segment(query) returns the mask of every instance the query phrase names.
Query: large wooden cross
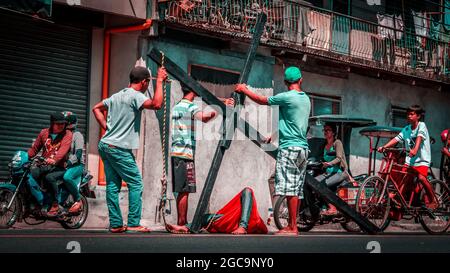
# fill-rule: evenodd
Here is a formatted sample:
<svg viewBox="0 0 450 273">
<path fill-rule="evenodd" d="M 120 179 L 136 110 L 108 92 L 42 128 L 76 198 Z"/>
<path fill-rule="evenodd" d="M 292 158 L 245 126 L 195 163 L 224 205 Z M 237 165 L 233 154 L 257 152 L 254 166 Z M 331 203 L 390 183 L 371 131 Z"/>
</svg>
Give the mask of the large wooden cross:
<svg viewBox="0 0 450 273">
<path fill-rule="evenodd" d="M 238 117 L 245 99 L 245 95 L 234 93 L 235 106 L 232 111 L 227 111 L 227 107 L 214 95 L 207 90 L 171 60 L 168 56 L 164 56 L 164 65 L 166 69 L 172 76 L 195 92 L 198 95 L 209 105 L 219 106 L 224 114 L 222 129 L 223 134 L 216 149 L 196 210 L 190 229 L 192 233 L 198 233 L 201 229 L 203 215 L 206 213 L 210 198 L 224 154 L 230 146 L 237 124 L 244 124 L 244 128 L 238 127 L 251 141 L 259 147 L 262 147 L 264 137 L 254 128 L 244 120 Z M 353 220 L 365 231 L 372 234 L 379 232 L 379 228 L 359 214 L 345 202 L 325 186 L 317 181 L 312 176 L 307 174 L 305 181 L 315 191 L 326 201 L 332 204 L 345 215 L 349 217 Z M 247 82 L 265 24 L 267 17 L 265 13 L 260 13 L 257 18 L 256 26 L 254 32 L 252 42 L 246 57 L 245 64 L 239 79 L 239 83 L 245 83 Z M 147 55 L 161 66 L 162 61 L 162 55 L 158 49 L 154 48 Z M 276 158 L 276 148 L 271 144 L 266 145 L 264 151 L 274 158 Z"/>
</svg>

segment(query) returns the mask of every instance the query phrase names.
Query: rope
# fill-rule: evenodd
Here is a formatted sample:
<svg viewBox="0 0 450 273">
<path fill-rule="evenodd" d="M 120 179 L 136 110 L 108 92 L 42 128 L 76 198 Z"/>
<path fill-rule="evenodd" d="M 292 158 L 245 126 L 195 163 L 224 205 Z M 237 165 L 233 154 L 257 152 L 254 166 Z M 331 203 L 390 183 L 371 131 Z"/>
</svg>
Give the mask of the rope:
<svg viewBox="0 0 450 273">
<path fill-rule="evenodd" d="M 217 216 L 217 212 L 215 213 L 214 213 L 212 217 L 209 221 L 206 227 L 202 228 L 207 231 L 208 231 L 208 230 L 212 224 L 216 219 L 214 218 Z"/>
<path fill-rule="evenodd" d="M 167 171 L 166 166 L 167 161 L 166 154 L 167 147 L 166 138 L 166 132 L 167 104 L 166 85 L 164 81 L 163 86 L 163 99 L 164 103 L 163 116 L 163 121 L 162 144 L 162 148 L 163 168 L 163 172 L 161 180 L 162 187 L 161 188 L 161 196 L 159 210 L 159 214 L 163 219 L 164 225 L 167 226 L 165 215 L 165 209 L 167 198 L 167 179 L 166 175 Z M 162 56 L 161 62 L 161 66 L 164 67 L 165 55 L 161 50 L 160 52 Z"/>
</svg>

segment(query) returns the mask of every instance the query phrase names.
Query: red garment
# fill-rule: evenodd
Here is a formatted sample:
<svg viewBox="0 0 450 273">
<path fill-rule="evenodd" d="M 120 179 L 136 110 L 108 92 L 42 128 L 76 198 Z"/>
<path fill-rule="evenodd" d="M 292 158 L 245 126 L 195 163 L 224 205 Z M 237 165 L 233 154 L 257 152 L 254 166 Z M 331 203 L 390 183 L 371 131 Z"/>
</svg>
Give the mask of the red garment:
<svg viewBox="0 0 450 273">
<path fill-rule="evenodd" d="M 412 169 L 416 170 L 419 173 L 425 177 L 429 176 L 428 175 L 428 171 L 429 167 L 427 166 L 412 166 Z"/>
<path fill-rule="evenodd" d="M 213 233 L 230 233 L 238 228 L 241 217 L 241 212 L 242 208 L 241 203 L 241 198 L 242 190 L 229 202 L 215 214 L 222 214 L 223 216 L 217 220 L 212 223 L 208 229 L 208 232 Z M 256 200 L 252 189 L 250 189 L 252 196 L 252 208 L 248 224 L 247 233 L 250 234 L 267 234 L 268 230 L 264 222 L 261 218 L 258 212 Z"/>
<path fill-rule="evenodd" d="M 428 175 L 428 171 L 429 167 L 427 166 L 412 166 L 404 165 L 403 170 L 405 173 L 409 167 L 410 168 L 414 170 L 425 177 L 429 176 Z"/>
<path fill-rule="evenodd" d="M 41 149 L 43 148 L 42 156 L 45 158 L 51 158 L 55 160 L 57 165 L 64 167 L 69 151 L 71 147 L 72 139 L 72 132 L 69 130 L 67 130 L 63 133 L 59 135 L 53 141 L 50 135 L 48 128 L 41 130 L 32 147 L 28 151 L 28 155 L 30 158 L 36 156 Z"/>
</svg>

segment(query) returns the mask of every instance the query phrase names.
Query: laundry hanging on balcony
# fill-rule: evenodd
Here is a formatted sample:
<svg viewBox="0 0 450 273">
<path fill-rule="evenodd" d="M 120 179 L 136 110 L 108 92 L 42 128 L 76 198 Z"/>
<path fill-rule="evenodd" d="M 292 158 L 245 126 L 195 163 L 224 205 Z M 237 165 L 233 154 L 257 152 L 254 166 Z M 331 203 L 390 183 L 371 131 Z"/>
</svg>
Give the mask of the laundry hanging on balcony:
<svg viewBox="0 0 450 273">
<path fill-rule="evenodd" d="M 387 14 L 381 15 L 383 14 L 377 14 L 378 24 L 380 25 L 378 28 L 378 34 L 383 38 L 395 39 L 399 40 L 402 39 L 403 31 L 404 27 L 404 23 L 401 15 L 391 15 Z M 394 31 L 395 29 L 395 33 L 394 35 Z"/>
<path fill-rule="evenodd" d="M 284 14 L 283 27 L 285 31 L 283 37 L 284 40 L 291 41 L 301 45 L 306 37 L 314 30 L 310 25 L 308 18 L 308 13 L 310 9 L 306 7 L 296 4 L 288 2 L 284 2 L 284 8 L 283 12 Z M 303 1 L 298 0 L 298 3 L 311 5 L 310 3 Z"/>
<path fill-rule="evenodd" d="M 381 0 L 367 0 L 367 4 L 371 6 L 374 5 L 381 5 Z"/>
<path fill-rule="evenodd" d="M 426 44 L 426 38 L 428 34 L 428 21 L 425 12 L 420 12 L 410 11 L 412 12 L 415 30 L 417 40 L 422 47 L 425 48 Z"/>
</svg>

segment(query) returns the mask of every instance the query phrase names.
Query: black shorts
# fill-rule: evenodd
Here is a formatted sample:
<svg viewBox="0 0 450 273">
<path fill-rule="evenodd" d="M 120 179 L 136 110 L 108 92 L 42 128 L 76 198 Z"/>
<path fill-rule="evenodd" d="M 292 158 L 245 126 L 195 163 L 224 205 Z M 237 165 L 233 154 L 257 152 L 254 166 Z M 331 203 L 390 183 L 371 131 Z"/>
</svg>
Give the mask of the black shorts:
<svg viewBox="0 0 450 273">
<path fill-rule="evenodd" d="M 193 193 L 197 192 L 196 191 L 195 166 L 194 161 L 182 158 L 175 157 L 171 157 L 172 169 L 172 186 L 173 192 L 182 193 L 182 192 Z"/>
</svg>

